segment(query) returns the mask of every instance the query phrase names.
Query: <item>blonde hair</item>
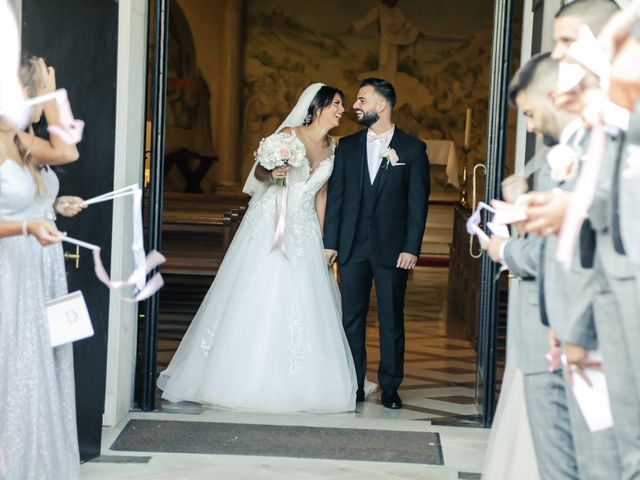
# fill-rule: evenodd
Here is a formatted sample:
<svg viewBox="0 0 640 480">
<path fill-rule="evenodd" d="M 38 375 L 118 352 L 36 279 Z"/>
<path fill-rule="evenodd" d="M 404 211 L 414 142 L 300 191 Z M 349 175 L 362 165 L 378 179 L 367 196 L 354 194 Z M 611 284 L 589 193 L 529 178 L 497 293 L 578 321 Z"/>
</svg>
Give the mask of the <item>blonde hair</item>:
<svg viewBox="0 0 640 480">
<path fill-rule="evenodd" d="M 23 50 L 19 71 L 19 77 L 23 87 L 27 89 L 30 98 L 37 96 L 39 83 L 42 81 L 39 74 L 40 73 L 39 58 Z M 27 147 L 20 140 L 17 133 L 14 138 L 14 143 L 17 148 L 23 163 L 29 170 L 36 184 L 37 190 L 37 195 L 40 196 L 44 194 L 46 190 L 46 186 L 41 175 L 42 166 L 37 163 L 31 154 L 31 146 Z M 28 130 L 32 140 L 34 139 L 34 133 L 32 124 L 30 122 Z"/>
</svg>

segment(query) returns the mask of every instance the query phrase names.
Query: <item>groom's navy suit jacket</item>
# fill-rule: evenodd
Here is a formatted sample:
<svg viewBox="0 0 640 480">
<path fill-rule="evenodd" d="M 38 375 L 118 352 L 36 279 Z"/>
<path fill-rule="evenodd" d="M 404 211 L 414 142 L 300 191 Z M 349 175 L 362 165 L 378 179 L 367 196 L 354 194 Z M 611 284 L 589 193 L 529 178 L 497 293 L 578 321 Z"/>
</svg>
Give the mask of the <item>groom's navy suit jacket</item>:
<svg viewBox="0 0 640 480">
<path fill-rule="evenodd" d="M 361 237 L 356 230 L 365 226 L 375 256 L 384 267 L 395 268 L 399 254 L 404 252 L 419 256 L 426 220 L 430 190 L 429 166 L 425 143 L 405 133 L 396 127 L 389 147 L 395 150 L 402 165 L 381 165 L 373 185 L 370 185 L 367 157 L 367 129 L 341 139 L 335 154 L 334 170 L 329 182 L 324 231 L 324 245 L 326 249 L 338 250 L 338 264 L 345 264 L 349 259 L 355 239 Z M 364 213 L 363 201 L 372 202 L 370 213 Z M 373 188 L 370 192 L 363 195 L 363 188 Z M 361 218 L 366 214 L 368 218 Z"/>
</svg>

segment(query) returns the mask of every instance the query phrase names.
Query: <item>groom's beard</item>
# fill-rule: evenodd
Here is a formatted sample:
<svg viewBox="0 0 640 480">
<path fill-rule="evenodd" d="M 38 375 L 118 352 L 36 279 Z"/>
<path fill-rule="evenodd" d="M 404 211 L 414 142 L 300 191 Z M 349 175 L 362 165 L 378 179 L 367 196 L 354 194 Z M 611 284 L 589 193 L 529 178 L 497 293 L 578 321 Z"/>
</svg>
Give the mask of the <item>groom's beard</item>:
<svg viewBox="0 0 640 480">
<path fill-rule="evenodd" d="M 371 126 L 379 120 L 379 114 L 376 112 L 365 112 L 361 110 L 359 111 L 362 112 L 362 116 L 358 118 L 357 117 L 357 122 L 362 125 L 369 127 Z"/>
</svg>

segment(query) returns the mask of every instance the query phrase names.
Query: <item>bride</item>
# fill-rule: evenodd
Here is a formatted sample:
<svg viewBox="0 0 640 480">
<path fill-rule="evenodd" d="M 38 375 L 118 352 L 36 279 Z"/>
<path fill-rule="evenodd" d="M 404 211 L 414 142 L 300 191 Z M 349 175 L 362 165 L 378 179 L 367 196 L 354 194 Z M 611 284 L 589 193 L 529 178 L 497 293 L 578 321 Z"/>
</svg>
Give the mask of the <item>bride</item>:
<svg viewBox="0 0 640 480">
<path fill-rule="evenodd" d="M 357 385 L 353 361 L 342 326 L 339 293 L 332 271 L 328 269 L 323 252 L 322 229 L 326 199 L 326 183 L 332 172 L 335 144 L 327 132 L 338 126 L 343 112 L 343 93 L 337 89 L 318 83 L 307 88 L 286 120 L 267 141 L 288 144 L 292 142 L 305 153 L 301 166 L 278 167 L 270 171 L 259 165 L 261 149 L 257 152 L 256 163 L 243 190 L 252 196 L 249 207 L 214 281 L 169 366 L 159 377 L 158 384 L 165 399 L 172 401 L 189 401 L 232 408 L 268 412 L 342 412 L 354 410 Z M 284 227 L 282 239 L 276 241 L 276 223 Z M 286 188 L 278 185 L 280 179 L 286 179 Z"/>
</svg>

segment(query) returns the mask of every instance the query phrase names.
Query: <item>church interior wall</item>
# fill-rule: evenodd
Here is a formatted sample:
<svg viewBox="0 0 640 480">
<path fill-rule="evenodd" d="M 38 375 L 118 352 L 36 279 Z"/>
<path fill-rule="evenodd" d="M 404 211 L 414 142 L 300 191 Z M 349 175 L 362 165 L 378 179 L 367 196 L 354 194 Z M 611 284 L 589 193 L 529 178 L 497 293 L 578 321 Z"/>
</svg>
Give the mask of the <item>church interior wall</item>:
<svg viewBox="0 0 640 480">
<path fill-rule="evenodd" d="M 200 183 L 203 193 L 214 193 L 217 185 L 237 185 L 252 165 L 253 153 L 260 139 L 274 131 L 306 85 L 319 81 L 339 87 L 347 94 L 346 105 L 349 110 L 361 79 L 370 76 L 382 76 L 391 79 L 397 89 L 398 99 L 394 118 L 398 126 L 409 133 L 425 140 L 449 140 L 455 145 L 458 175 L 462 172 L 466 109 L 472 109 L 469 166 L 485 160 L 493 5 L 491 0 L 430 1 L 427 8 L 423 0 L 367 0 L 307 2 L 302 9 L 298 0 L 249 0 L 234 3 L 236 11 L 229 13 L 229 0 L 176 0 L 170 42 L 170 85 L 168 98 L 167 153 L 183 148 L 196 152 L 194 156 L 217 157 Z M 433 166 L 433 191 L 455 195 L 455 189 L 442 164 Z M 236 98 L 230 93 L 235 73 L 228 74 L 230 52 L 241 56 Z M 165 190 L 183 191 L 185 183 L 178 168 L 167 173 Z M 339 137 L 352 133 L 359 128 L 352 115 L 345 115 L 339 127 L 331 133 Z M 230 20 L 240 21 L 242 33 L 234 37 L 224 36 Z M 520 21 L 515 24 L 514 39 L 520 39 Z M 194 159 L 191 166 L 194 170 L 200 160 Z M 511 146 L 508 157 L 513 158 L 514 150 Z"/>
</svg>

